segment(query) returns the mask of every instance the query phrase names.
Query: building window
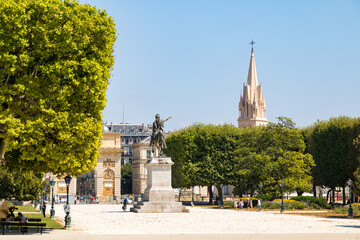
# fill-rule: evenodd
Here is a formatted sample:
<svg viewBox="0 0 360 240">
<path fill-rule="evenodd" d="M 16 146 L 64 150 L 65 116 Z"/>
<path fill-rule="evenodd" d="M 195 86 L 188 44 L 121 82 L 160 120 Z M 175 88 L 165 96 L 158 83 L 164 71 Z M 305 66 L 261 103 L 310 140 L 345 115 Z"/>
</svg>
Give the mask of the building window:
<svg viewBox="0 0 360 240">
<path fill-rule="evenodd" d="M 124 158 L 121 158 L 121 165 L 124 165 Z"/>
<path fill-rule="evenodd" d="M 129 163 L 132 164 L 132 158 L 129 158 Z"/>
<path fill-rule="evenodd" d="M 224 191 L 224 195 L 229 195 L 229 190 L 228 185 L 226 185 L 223 187 Z"/>
<path fill-rule="evenodd" d="M 121 142 L 124 143 L 125 143 L 125 138 L 121 138 Z"/>
<path fill-rule="evenodd" d="M 147 150 L 146 153 L 147 158 L 150 158 L 151 156 L 151 150 Z"/>
</svg>

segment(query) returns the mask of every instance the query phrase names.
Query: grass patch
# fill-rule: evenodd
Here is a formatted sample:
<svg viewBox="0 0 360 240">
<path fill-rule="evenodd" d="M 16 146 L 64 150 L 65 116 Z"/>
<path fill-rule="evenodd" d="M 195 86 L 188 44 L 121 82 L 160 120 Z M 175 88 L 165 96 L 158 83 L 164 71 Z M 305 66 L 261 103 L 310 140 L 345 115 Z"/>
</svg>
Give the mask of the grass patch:
<svg viewBox="0 0 360 240">
<path fill-rule="evenodd" d="M 41 222 L 46 223 L 46 229 L 63 229 L 64 227 L 53 219 L 49 218 L 49 216 L 48 215 L 45 219 L 41 213 L 28 213 L 30 214 L 25 214 L 27 218 L 41 218 Z"/>
<path fill-rule="evenodd" d="M 311 212 L 305 212 L 301 213 L 301 212 L 294 213 L 284 212 L 286 213 L 299 215 L 308 216 L 320 217 L 329 218 L 341 218 L 346 219 L 348 215 L 347 213 L 340 212 L 335 210 L 335 211 L 330 210 L 326 212 L 315 212 L 317 211 Z M 360 215 L 355 215 L 354 213 L 353 218 L 353 219 L 357 219 L 360 220 Z"/>
<path fill-rule="evenodd" d="M 19 209 L 17 210 L 15 211 L 17 212 L 38 212 L 40 211 L 36 209 L 32 206 L 15 206 Z"/>
</svg>

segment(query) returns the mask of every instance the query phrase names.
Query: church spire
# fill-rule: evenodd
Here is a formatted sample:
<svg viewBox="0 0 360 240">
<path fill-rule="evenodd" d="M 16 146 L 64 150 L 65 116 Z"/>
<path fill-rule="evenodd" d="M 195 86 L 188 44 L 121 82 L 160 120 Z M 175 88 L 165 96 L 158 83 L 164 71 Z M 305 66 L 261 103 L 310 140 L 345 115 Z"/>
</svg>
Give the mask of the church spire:
<svg viewBox="0 0 360 240">
<path fill-rule="evenodd" d="M 253 40 L 249 43 L 252 45 L 250 61 L 247 82 L 243 87 L 243 91 L 240 98 L 239 107 L 240 115 L 238 119 L 238 124 L 239 128 L 250 126 L 254 126 L 265 125 L 267 124 L 267 120 L 265 116 L 266 107 L 264 93 L 262 90 L 262 86 L 258 84 L 256 67 L 253 46 L 255 43 Z"/>
<path fill-rule="evenodd" d="M 253 89 L 258 85 L 257 76 L 257 74 L 255 60 L 253 48 L 252 48 L 250 61 L 248 75 L 247 81 L 247 85 L 249 85 L 253 87 Z"/>
</svg>

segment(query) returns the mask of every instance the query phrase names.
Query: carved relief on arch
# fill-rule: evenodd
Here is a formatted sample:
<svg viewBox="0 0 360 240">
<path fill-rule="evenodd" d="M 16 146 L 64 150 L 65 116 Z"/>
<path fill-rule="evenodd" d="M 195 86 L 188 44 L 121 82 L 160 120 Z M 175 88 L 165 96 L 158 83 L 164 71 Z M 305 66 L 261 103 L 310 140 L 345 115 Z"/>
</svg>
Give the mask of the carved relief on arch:
<svg viewBox="0 0 360 240">
<path fill-rule="evenodd" d="M 114 178 L 115 174 L 113 170 L 109 169 L 106 169 L 103 174 L 103 179 L 106 180 L 114 180 Z"/>
</svg>

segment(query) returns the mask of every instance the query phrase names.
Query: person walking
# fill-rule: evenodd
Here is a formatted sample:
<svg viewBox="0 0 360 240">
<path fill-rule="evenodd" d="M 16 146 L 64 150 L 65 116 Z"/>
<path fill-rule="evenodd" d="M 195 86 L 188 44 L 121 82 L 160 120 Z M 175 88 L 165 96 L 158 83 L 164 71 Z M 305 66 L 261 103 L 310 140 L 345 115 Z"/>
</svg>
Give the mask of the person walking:
<svg viewBox="0 0 360 240">
<path fill-rule="evenodd" d="M 46 216 L 46 203 L 45 200 L 42 206 L 42 212 L 45 219 Z"/>
<path fill-rule="evenodd" d="M 260 199 L 259 197 L 258 202 L 259 211 L 262 211 L 261 198 Z"/>
<path fill-rule="evenodd" d="M 237 211 L 238 207 L 238 201 L 236 199 L 234 202 L 234 210 Z"/>
</svg>

